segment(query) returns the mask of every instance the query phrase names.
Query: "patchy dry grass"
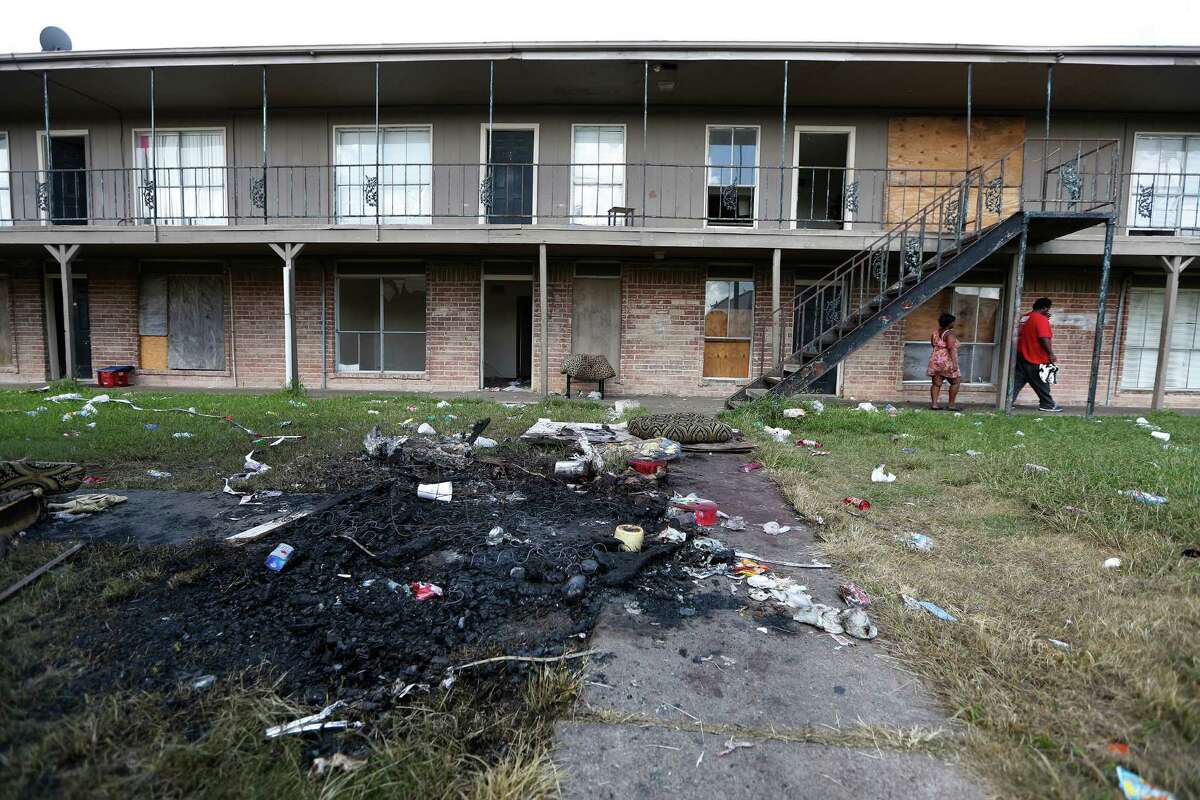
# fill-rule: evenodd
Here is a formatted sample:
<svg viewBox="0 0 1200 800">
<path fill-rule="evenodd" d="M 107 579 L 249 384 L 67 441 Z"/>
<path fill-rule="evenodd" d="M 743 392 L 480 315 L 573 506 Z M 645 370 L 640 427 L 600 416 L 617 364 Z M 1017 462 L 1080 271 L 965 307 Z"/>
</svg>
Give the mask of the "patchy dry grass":
<svg viewBox="0 0 1200 800">
<path fill-rule="evenodd" d="M 827 520 L 820 532 L 832 560 L 877 599 L 871 610 L 894 653 L 921 674 L 967 728 L 965 754 L 1005 797 L 1113 797 L 1117 762 L 1183 797 L 1200 795 L 1200 560 L 1181 556 L 1183 549 L 1200 545 L 1200 418 L 1155 414 L 1151 420 L 1173 434 L 1169 449 L 1124 418 L 1099 419 L 907 412 L 894 417 L 839 408 L 788 421 L 777 404 L 760 403 L 731 416 L 734 423 L 752 432 L 756 424 L 785 425 L 805 437 L 819 439 L 834 455 L 814 458 L 803 448 L 764 442 L 759 455 L 802 514 Z M 904 610 L 901 592 L 936 603 L 958 617 L 956 625 Z M 1170 497 L 1167 507 L 1144 506 L 1117 494 L 1135 487 Z M 927 532 L 937 543 L 930 554 L 907 549 L 901 540 L 910 532 Z M 874 507 L 864 514 L 849 515 L 839 501 L 846 495 L 867 497 Z M 870 469 L 882 461 L 899 477 L 894 484 L 871 484 Z M 1123 760 L 1108 748 L 1111 742 L 1127 743 L 1131 754 Z M 1123 559 L 1117 571 L 1100 567 L 1111 555 Z M 1028 470 L 1027 462 L 1050 468 L 1049 474 Z"/>
</svg>

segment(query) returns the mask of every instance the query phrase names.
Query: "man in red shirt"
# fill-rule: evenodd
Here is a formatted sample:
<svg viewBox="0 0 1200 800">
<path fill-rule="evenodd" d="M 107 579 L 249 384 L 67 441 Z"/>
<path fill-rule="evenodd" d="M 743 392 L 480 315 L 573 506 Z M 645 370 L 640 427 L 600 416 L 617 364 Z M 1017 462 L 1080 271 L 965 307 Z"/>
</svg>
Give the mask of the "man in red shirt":
<svg viewBox="0 0 1200 800">
<path fill-rule="evenodd" d="M 1047 412 L 1059 412 L 1063 410 L 1053 399 L 1048 385 L 1040 374 L 1040 365 L 1057 363 L 1052 344 L 1052 330 L 1049 319 L 1052 303 L 1049 298 L 1043 297 L 1034 302 L 1031 313 L 1022 320 L 1019 331 L 1013 396 L 1014 402 L 1026 384 L 1030 385 L 1039 398 L 1039 410 Z"/>
</svg>

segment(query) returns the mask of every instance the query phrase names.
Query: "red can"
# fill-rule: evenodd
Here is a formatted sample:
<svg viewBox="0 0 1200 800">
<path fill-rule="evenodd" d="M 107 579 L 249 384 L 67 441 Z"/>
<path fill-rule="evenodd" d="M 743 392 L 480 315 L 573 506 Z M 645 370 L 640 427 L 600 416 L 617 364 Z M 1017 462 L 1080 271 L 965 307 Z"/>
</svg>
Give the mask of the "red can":
<svg viewBox="0 0 1200 800">
<path fill-rule="evenodd" d="M 851 497 L 846 497 L 843 501 L 843 505 L 852 506 L 863 511 L 870 509 L 871 505 L 869 501 L 863 498 Z"/>
<path fill-rule="evenodd" d="M 629 466 L 639 473 L 646 475 L 655 475 L 659 469 L 665 468 L 666 462 L 661 460 L 647 459 L 629 459 Z"/>
</svg>

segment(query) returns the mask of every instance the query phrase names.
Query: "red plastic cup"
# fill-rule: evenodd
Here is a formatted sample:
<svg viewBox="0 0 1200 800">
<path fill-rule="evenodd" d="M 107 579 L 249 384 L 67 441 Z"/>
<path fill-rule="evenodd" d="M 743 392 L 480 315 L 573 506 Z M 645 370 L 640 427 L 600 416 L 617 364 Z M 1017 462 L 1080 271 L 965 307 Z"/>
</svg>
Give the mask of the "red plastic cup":
<svg viewBox="0 0 1200 800">
<path fill-rule="evenodd" d="M 666 467 L 666 462 L 661 460 L 645 459 L 632 459 L 627 463 L 636 471 L 645 475 L 655 475 L 659 469 Z"/>
<path fill-rule="evenodd" d="M 695 513 L 695 520 L 698 525 L 705 526 L 710 526 L 716 524 L 718 507 L 714 502 L 706 500 L 702 500 L 692 505 L 692 509 Z"/>
</svg>

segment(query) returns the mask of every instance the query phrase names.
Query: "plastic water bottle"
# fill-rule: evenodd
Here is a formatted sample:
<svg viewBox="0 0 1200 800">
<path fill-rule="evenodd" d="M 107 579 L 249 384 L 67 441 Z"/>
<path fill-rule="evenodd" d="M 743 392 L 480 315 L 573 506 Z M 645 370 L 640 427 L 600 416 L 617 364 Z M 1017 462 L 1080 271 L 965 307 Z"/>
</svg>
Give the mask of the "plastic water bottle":
<svg viewBox="0 0 1200 800">
<path fill-rule="evenodd" d="M 1144 504 L 1157 505 L 1164 505 L 1168 503 L 1168 499 L 1163 496 L 1157 495 L 1140 490 L 1125 490 L 1118 493 L 1121 495 L 1128 497 Z"/>
</svg>

